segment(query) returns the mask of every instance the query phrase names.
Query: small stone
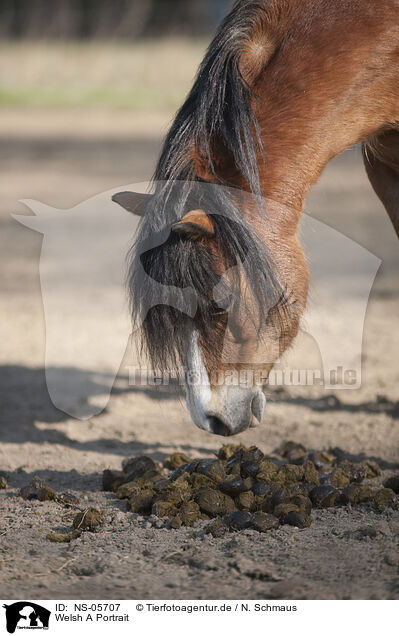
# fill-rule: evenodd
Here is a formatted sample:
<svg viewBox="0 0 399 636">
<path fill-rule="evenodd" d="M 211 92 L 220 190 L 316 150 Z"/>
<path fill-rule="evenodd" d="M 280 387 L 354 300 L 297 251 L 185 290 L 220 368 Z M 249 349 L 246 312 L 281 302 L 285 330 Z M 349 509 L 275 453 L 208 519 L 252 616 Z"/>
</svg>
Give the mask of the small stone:
<svg viewBox="0 0 399 636">
<path fill-rule="evenodd" d="M 121 524 L 124 524 L 126 520 L 126 515 L 120 510 L 118 510 L 113 513 L 111 522 L 112 524 L 117 526 Z"/>
<path fill-rule="evenodd" d="M 283 524 L 294 526 L 300 528 L 308 528 L 311 524 L 311 517 L 308 515 L 291 511 L 283 518 Z"/>
<path fill-rule="evenodd" d="M 256 531 L 261 532 L 266 532 L 272 529 L 279 528 L 279 520 L 273 515 L 262 512 L 255 512 L 252 516 L 252 526 Z"/>
<path fill-rule="evenodd" d="M 103 522 L 103 513 L 97 509 L 93 508 L 87 508 L 80 512 L 74 517 L 72 525 L 75 530 L 84 530 L 95 531 L 99 529 Z"/>
<path fill-rule="evenodd" d="M 229 528 L 233 530 L 240 531 L 249 528 L 251 524 L 252 520 L 252 516 L 249 512 L 241 511 L 235 511 L 228 516 L 227 520 L 227 524 Z"/>
</svg>

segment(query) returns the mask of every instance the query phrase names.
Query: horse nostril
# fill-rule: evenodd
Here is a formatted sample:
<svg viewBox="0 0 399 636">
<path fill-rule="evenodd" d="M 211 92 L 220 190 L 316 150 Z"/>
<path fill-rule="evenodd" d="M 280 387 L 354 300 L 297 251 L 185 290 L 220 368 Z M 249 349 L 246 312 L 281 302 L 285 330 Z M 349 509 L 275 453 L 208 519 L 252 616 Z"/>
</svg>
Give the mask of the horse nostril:
<svg viewBox="0 0 399 636">
<path fill-rule="evenodd" d="M 233 434 L 231 430 L 222 420 L 215 416 L 208 417 L 209 431 L 210 432 L 216 435 L 223 436 L 230 436 Z"/>
</svg>

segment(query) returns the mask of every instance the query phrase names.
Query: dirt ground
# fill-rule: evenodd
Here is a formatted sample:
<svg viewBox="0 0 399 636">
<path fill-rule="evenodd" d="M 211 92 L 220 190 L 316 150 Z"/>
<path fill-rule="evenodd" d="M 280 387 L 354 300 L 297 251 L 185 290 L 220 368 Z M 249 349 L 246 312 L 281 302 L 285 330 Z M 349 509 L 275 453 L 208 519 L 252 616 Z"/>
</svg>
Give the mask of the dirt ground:
<svg viewBox="0 0 399 636">
<path fill-rule="evenodd" d="M 151 521 L 123 511 L 125 504 L 101 489 L 101 473 L 105 467 L 120 468 L 123 458 L 147 453 L 160 461 L 177 449 L 193 456 L 210 456 L 223 441 L 197 429 L 190 421 L 182 394 L 128 386 L 125 369 L 132 357 L 128 350 L 106 412 L 87 421 L 73 420 L 53 407 L 44 380 L 44 323 L 38 271 L 41 237 L 11 220 L 10 213 L 26 213 L 17 200 L 32 197 L 63 208 L 118 185 L 150 178 L 168 117 L 150 117 L 139 121 L 127 114 L 75 112 L 7 111 L 0 112 L 0 470 L 7 471 L 10 488 L 0 492 L 0 598 L 188 599 L 281 598 L 352 599 L 399 598 L 399 511 L 377 514 L 369 509 L 337 509 L 315 512 L 313 525 L 304 531 L 283 527 L 264 536 L 250 530 L 221 539 L 191 536 L 191 529 L 174 530 L 153 527 Z M 325 391 L 317 388 L 291 388 L 268 392 L 269 401 L 262 425 L 238 436 L 236 441 L 256 445 L 269 453 L 287 438 L 323 450 L 337 446 L 357 456 L 376 459 L 386 475 L 399 470 L 399 341 L 397 327 L 399 249 L 389 220 L 371 190 L 364 173 L 358 148 L 332 161 L 309 199 L 307 211 L 369 249 L 383 260 L 370 300 L 364 332 L 363 386 L 359 391 L 340 391 L 335 401 L 328 400 Z M 68 528 L 74 513 L 53 502 L 28 502 L 17 496 L 18 489 L 38 475 L 59 492 L 69 492 L 79 497 L 81 507 L 93 505 L 106 511 L 105 527 L 97 534 L 87 533 L 71 544 L 53 544 L 45 539 L 47 532 Z M 308 364 L 314 358 L 314 343 L 301 336 L 291 355 Z"/>
</svg>

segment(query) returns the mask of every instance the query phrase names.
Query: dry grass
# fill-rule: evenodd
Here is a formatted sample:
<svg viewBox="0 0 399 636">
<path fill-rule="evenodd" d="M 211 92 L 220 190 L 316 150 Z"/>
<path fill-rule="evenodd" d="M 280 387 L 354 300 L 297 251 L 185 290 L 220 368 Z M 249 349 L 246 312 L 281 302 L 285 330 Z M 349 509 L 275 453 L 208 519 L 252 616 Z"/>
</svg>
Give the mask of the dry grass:
<svg viewBox="0 0 399 636">
<path fill-rule="evenodd" d="M 170 112 L 180 105 L 191 84 L 197 67 L 204 53 L 206 42 L 197 40 L 169 39 L 157 41 L 146 41 L 134 44 L 102 42 L 86 43 L 64 42 L 0 43 L 0 105 L 11 107 L 96 107 L 127 108 L 143 111 Z"/>
</svg>

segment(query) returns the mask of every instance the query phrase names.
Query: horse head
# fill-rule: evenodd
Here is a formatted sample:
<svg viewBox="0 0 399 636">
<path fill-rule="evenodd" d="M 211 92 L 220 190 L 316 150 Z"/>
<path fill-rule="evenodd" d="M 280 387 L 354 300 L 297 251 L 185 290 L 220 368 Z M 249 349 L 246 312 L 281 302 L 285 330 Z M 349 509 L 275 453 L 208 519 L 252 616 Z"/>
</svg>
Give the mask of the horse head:
<svg viewBox="0 0 399 636">
<path fill-rule="evenodd" d="M 273 223 L 268 224 L 267 230 L 256 222 L 255 208 L 265 204 L 262 200 L 255 201 L 250 194 L 203 182 L 191 183 L 187 195 L 187 182 L 167 182 L 157 183 L 155 193 L 144 202 L 137 200 L 134 193 L 122 193 L 113 199 L 127 209 L 143 216 L 130 264 L 129 284 L 133 317 L 141 316 L 143 341 L 155 369 L 166 369 L 183 365 L 185 369 L 187 405 L 194 422 L 202 429 L 223 436 L 233 435 L 261 421 L 266 400 L 262 390 L 271 367 L 297 334 L 308 283 L 306 273 L 298 265 L 303 257 L 294 235 L 286 238 L 284 248 L 275 249 Z M 174 297 L 178 289 L 194 291 L 196 302 L 194 312 L 177 307 Z M 160 299 L 158 293 L 159 283 L 171 291 L 168 298 Z M 295 258 L 297 266 L 292 268 L 283 267 L 290 258 Z M 150 241 L 161 232 L 166 240 Z"/>
<path fill-rule="evenodd" d="M 294 341 L 307 300 L 309 280 L 306 259 L 296 236 L 306 196 L 328 161 L 351 146 L 362 141 L 379 161 L 370 163 L 369 174 L 398 229 L 397 198 L 398 153 L 369 142 L 399 121 L 397 82 L 399 68 L 397 2 L 372 3 L 366 0 L 328 2 L 295 0 L 238 0 L 220 27 L 205 56 L 189 96 L 181 108 L 167 136 L 155 174 L 156 193 L 146 204 L 136 246 L 168 226 L 168 236 L 162 245 L 141 252 L 138 257 L 149 279 L 181 289 L 194 288 L 198 304 L 194 317 L 188 317 L 167 304 L 152 303 L 143 325 L 144 344 L 157 368 L 181 362 L 200 379 L 198 385 L 186 382 L 188 406 L 195 424 L 210 432 L 228 436 L 246 429 L 262 417 L 265 400 L 261 393 L 262 382 L 232 385 L 214 380 L 220 373 L 254 372 L 261 367 L 264 381 L 277 358 Z M 129 284 L 133 304 L 140 307 L 152 292 L 148 284 L 142 285 L 136 275 L 138 261 L 133 260 Z M 198 189 L 213 190 L 210 196 L 191 197 Z M 391 143 L 399 148 L 397 133 Z"/>
</svg>

